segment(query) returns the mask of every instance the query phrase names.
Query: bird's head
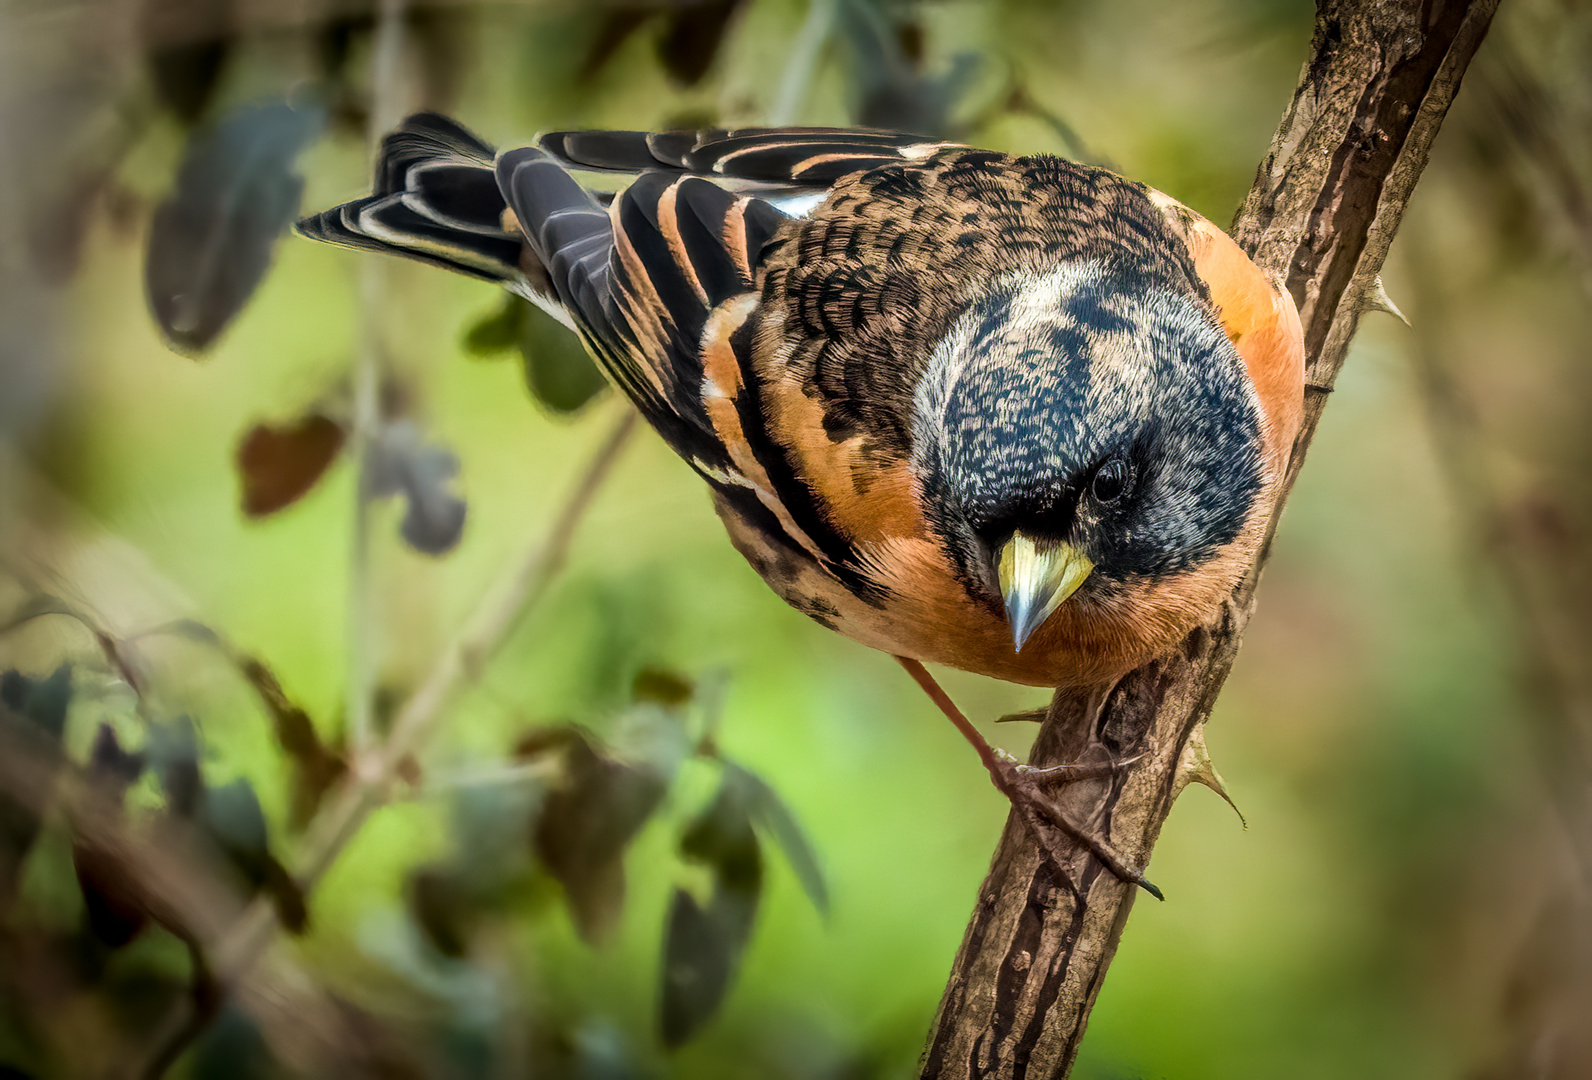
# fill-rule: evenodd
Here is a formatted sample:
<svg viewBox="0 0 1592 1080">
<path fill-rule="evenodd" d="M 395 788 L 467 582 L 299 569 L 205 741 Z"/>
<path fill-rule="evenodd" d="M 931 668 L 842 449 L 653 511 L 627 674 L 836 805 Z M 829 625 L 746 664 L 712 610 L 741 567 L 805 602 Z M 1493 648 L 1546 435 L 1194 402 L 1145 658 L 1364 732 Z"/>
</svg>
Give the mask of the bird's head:
<svg viewBox="0 0 1592 1080">
<path fill-rule="evenodd" d="M 1204 304 L 1166 284 L 1092 263 L 1074 263 L 1044 275 L 1016 276 L 969 306 L 937 348 L 914 401 L 913 453 L 927 511 L 970 595 L 1005 610 L 1017 650 L 1064 602 L 1124 593 L 1204 565 L 1241 533 L 1264 489 L 1260 408 L 1241 359 Z"/>
</svg>

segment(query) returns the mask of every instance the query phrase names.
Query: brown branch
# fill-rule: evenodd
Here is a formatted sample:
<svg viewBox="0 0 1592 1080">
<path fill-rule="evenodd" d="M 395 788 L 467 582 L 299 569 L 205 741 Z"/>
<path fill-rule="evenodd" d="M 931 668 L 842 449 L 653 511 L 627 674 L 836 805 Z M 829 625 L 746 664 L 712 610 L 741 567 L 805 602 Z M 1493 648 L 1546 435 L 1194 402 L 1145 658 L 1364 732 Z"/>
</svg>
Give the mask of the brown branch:
<svg viewBox="0 0 1592 1080">
<path fill-rule="evenodd" d="M 1488 28 L 1497 0 L 1321 0 L 1309 62 L 1231 233 L 1262 269 L 1286 284 L 1300 309 L 1307 351 L 1305 416 L 1284 489 L 1291 488 L 1414 185 L 1465 71 Z M 1070 1068 L 1136 893 L 1077 845 L 1061 870 L 1043 857 L 1021 822 L 1008 820 L 943 997 L 921 1067 L 922 1078 L 1062 1078 Z M 1142 757 L 1112 778 L 1070 785 L 1059 800 L 1072 820 L 1091 824 L 1114 849 L 1144 866 L 1175 797 L 1201 771 L 1202 726 L 1233 663 L 1250 616 L 1264 550 L 1250 574 L 1212 621 L 1190 633 L 1178 651 L 1132 672 L 1106 694 L 1057 693 L 1031 754 L 1033 764 L 1048 765 L 1098 756 Z"/>
</svg>

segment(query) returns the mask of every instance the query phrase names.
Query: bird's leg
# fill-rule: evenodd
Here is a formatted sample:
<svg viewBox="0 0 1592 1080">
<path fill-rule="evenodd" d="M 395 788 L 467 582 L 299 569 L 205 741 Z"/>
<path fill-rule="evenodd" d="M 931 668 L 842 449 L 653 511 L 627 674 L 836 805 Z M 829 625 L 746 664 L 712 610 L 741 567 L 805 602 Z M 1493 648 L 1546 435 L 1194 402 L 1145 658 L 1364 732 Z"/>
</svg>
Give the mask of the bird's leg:
<svg viewBox="0 0 1592 1080">
<path fill-rule="evenodd" d="M 1071 822 L 1044 789 L 1050 785 L 1109 775 L 1132 760 L 1095 765 L 1069 764 L 1037 768 L 1018 762 L 1012 755 L 989 744 L 918 660 L 897 655 L 898 661 L 974 748 L 997 789 L 1011 801 L 1057 867 L 1065 871 L 1062 846 L 1056 833 L 1062 833 L 1089 851 L 1120 880 L 1139 886 L 1158 899 L 1164 899 L 1160 890 L 1107 844 Z"/>
</svg>

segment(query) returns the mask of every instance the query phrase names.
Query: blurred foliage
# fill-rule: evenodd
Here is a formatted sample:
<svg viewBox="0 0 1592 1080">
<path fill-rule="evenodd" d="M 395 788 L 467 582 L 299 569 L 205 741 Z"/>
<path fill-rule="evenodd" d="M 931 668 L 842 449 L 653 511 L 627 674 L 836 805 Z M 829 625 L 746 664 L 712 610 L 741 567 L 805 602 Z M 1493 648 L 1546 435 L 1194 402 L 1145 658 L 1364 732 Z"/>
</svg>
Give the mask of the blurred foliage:
<svg viewBox="0 0 1592 1080">
<path fill-rule="evenodd" d="M 359 257 L 278 237 L 295 205 L 318 210 L 366 190 L 370 115 L 444 107 L 503 145 L 552 127 L 757 123 L 775 107 L 806 26 L 823 31 L 810 76 L 792 76 L 801 122 L 891 124 L 1017 152 L 1053 151 L 1108 163 L 1225 222 L 1243 197 L 1307 52 L 1310 7 L 1276 0 L 987 0 L 408 6 L 395 102 L 372 102 L 372 6 L 262 8 L 213 0 L 84 0 L 0 16 L 0 138 L 15 163 L 0 194 L 0 997 L 0 1076 L 88 1076 L 139 1068 L 186 1077 L 909 1077 L 1005 811 L 969 753 L 894 664 L 791 614 L 731 552 L 694 476 L 653 438 L 631 449 L 578 533 L 568 566 L 416 759 L 400 762 L 389 800 L 307 896 L 288 871 L 350 774 L 343 727 L 348 529 L 357 492 L 398 494 L 374 549 L 380 723 L 389 722 L 509 555 L 546 530 L 573 471 L 613 412 L 590 363 L 540 310 L 420 266 L 390 268 L 378 337 L 385 373 L 373 473 L 339 467 L 350 422 L 348 362 L 362 331 Z M 1251 828 L 1197 792 L 1170 817 L 1153 866 L 1170 902 L 1136 912 L 1094 1014 L 1078 1077 L 1584 1077 L 1584 1018 L 1592 1008 L 1592 917 L 1576 888 L 1592 862 L 1587 806 L 1592 495 L 1585 341 L 1592 340 L 1592 13 L 1583 2 L 1506 4 L 1451 116 L 1385 276 L 1415 328 L 1368 316 L 1284 522 L 1244 652 L 1210 727 L 1212 749 Z M 230 994 L 216 982 L 206 944 L 255 896 L 299 932 Z M 971 715 L 992 719 L 1042 704 L 1042 694 L 948 673 L 947 685 Z M 156 320 L 204 366 L 172 356 L 142 297 L 146 273 Z M 519 353 L 524 375 L 462 358 Z"/>
<path fill-rule="evenodd" d="M 521 357 L 527 387 L 536 401 L 556 414 L 574 413 L 596 398 L 608 384 L 576 338 L 550 315 L 521 298 L 506 293 L 498 310 L 479 319 L 466 330 L 462 344 L 467 354 L 488 359 L 515 350 Z"/>
<path fill-rule="evenodd" d="M 156 208 L 151 224 L 145 280 L 151 308 L 173 347 L 194 353 L 205 349 L 245 305 L 267 270 L 276 241 L 295 215 L 304 181 L 292 171 L 299 153 L 318 133 L 322 120 L 320 108 L 279 105 L 237 107 L 214 127 L 189 137 L 174 192 Z"/>
</svg>

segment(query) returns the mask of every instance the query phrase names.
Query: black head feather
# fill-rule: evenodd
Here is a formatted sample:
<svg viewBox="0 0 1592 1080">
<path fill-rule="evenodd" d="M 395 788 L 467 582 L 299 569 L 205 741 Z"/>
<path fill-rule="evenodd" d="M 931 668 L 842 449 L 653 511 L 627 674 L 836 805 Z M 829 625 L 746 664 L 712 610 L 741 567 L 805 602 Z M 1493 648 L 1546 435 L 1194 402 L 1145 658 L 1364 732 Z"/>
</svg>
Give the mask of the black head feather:
<svg viewBox="0 0 1592 1080">
<path fill-rule="evenodd" d="M 1094 263 L 1070 263 L 1049 274 L 1010 278 L 965 311 L 937 350 L 916 397 L 913 450 L 930 514 L 973 590 L 994 599 L 992 555 L 1013 532 L 1071 542 L 1096 562 L 1096 577 L 1110 581 L 1160 577 L 1200 565 L 1237 537 L 1263 487 L 1259 406 L 1238 355 L 1204 303 L 1159 281 Z"/>
</svg>

